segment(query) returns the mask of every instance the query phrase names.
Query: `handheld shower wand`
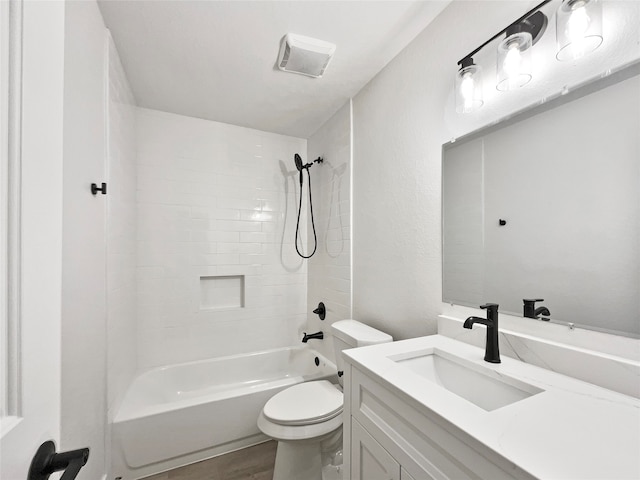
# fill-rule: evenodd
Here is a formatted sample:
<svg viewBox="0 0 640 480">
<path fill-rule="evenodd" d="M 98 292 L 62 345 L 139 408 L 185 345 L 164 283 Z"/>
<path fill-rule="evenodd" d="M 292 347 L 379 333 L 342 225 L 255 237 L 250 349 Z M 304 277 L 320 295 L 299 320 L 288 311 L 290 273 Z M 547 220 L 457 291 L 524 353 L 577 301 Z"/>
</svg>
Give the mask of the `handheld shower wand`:
<svg viewBox="0 0 640 480">
<path fill-rule="evenodd" d="M 301 157 L 297 153 L 294 155 L 294 159 L 296 167 L 299 172 L 299 181 L 301 189 L 302 189 L 303 181 L 303 171 L 306 167 L 303 164 Z"/>
<path fill-rule="evenodd" d="M 320 157 L 310 163 L 304 164 L 299 154 L 295 153 L 294 158 L 296 167 L 299 172 L 300 194 L 299 208 L 297 218 L 295 238 L 295 245 L 296 251 L 300 257 L 307 259 L 313 256 L 317 249 L 317 238 L 314 221 L 310 177 L 309 168 L 315 163 L 322 163 L 324 158 Z M 310 255 L 306 256 L 301 252 L 298 246 L 299 227 L 302 203 L 303 185 L 303 170 L 306 170 L 308 179 L 309 199 L 310 206 L 311 220 L 314 238 L 314 248 Z"/>
</svg>

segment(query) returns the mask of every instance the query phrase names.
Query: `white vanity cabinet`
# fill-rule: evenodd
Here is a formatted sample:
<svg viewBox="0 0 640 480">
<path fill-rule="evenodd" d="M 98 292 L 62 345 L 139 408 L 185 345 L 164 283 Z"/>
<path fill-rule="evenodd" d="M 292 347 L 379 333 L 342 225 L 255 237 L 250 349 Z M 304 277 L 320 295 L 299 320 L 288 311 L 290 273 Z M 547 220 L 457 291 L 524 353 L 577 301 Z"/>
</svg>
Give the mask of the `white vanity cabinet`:
<svg viewBox="0 0 640 480">
<path fill-rule="evenodd" d="M 484 350 L 440 335 L 434 335 L 353 349 L 344 351 L 344 480 L 454 480 L 527 480 L 536 478 L 599 479 L 610 478 L 636 480 L 640 478 L 640 430 L 640 400 L 605 389 L 507 357 L 499 365 L 483 361 Z"/>
<path fill-rule="evenodd" d="M 413 400 L 381 383 L 347 362 L 345 388 L 344 433 L 345 443 L 351 447 L 345 449 L 345 480 L 393 480 L 490 479 L 494 480 L 509 479 L 528 479 L 535 478 L 485 447 L 435 415 L 430 415 Z"/>
</svg>

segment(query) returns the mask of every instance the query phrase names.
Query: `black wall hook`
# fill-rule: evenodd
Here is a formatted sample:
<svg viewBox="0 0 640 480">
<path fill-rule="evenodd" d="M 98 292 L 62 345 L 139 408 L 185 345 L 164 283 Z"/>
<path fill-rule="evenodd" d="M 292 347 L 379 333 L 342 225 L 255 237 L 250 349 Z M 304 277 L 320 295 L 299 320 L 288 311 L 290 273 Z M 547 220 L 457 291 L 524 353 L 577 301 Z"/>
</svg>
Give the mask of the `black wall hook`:
<svg viewBox="0 0 640 480">
<path fill-rule="evenodd" d="M 95 195 L 99 192 L 100 192 L 104 195 L 106 195 L 107 191 L 107 184 L 105 183 L 101 183 L 101 187 L 98 187 L 96 183 L 92 183 L 91 186 L 91 192 L 94 196 Z"/>
<path fill-rule="evenodd" d="M 74 480 L 81 468 L 87 463 L 89 455 L 89 448 L 85 448 L 66 452 L 57 453 L 54 441 L 45 441 L 39 448 L 33 458 L 30 467 L 27 480 L 48 480 L 50 475 L 55 472 L 64 471 L 61 480 Z"/>
</svg>

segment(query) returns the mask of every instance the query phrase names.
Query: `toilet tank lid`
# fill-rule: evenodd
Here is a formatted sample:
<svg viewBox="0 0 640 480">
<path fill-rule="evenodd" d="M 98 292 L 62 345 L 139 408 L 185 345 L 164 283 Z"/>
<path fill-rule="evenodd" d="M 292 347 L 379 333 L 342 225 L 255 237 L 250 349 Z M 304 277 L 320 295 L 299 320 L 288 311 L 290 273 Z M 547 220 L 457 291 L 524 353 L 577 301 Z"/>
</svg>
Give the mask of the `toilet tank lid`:
<svg viewBox="0 0 640 480">
<path fill-rule="evenodd" d="M 381 331 L 371 327 L 353 319 L 347 319 L 334 322 L 331 327 L 333 335 L 346 343 L 355 347 L 360 347 L 370 345 L 393 342 L 393 338 L 389 335 Z"/>
</svg>

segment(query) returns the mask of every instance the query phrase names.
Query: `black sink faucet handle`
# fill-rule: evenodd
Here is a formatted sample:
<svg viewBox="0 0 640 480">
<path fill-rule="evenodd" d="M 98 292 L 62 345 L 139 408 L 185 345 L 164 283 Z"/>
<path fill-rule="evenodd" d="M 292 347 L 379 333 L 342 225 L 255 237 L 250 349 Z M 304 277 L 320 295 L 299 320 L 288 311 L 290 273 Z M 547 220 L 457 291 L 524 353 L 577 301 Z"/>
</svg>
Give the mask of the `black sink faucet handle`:
<svg viewBox="0 0 640 480">
<path fill-rule="evenodd" d="M 495 310 L 497 311 L 499 307 L 499 304 L 493 303 L 487 303 L 485 304 L 480 306 L 481 309 L 485 309 L 491 311 Z"/>
<path fill-rule="evenodd" d="M 487 310 L 487 319 L 496 323 L 496 327 L 497 326 L 497 322 L 498 312 L 499 305 L 495 303 L 487 303 L 483 305 L 480 305 L 480 309 Z"/>
</svg>

